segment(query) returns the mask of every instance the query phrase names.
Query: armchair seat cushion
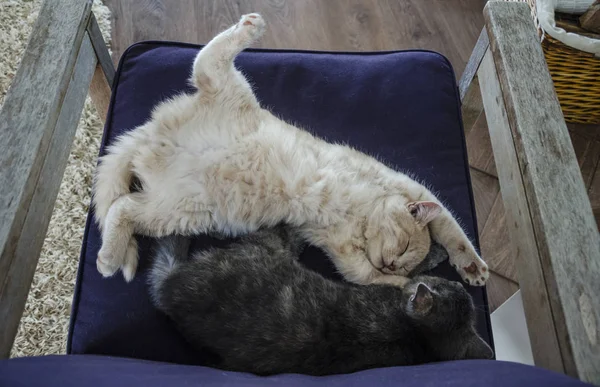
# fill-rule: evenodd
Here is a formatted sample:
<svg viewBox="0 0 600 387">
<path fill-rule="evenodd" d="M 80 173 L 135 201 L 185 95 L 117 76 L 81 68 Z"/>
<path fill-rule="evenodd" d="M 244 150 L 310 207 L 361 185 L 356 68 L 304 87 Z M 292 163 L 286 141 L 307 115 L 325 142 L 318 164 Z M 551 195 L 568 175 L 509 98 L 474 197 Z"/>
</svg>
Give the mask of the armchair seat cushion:
<svg viewBox="0 0 600 387">
<path fill-rule="evenodd" d="M 262 105 L 278 116 L 332 142 L 347 143 L 377 158 L 392 167 L 408 172 L 433 189 L 460 220 L 468 235 L 477 243 L 477 226 L 455 77 L 449 61 L 437 53 L 422 51 L 363 53 L 336 53 L 272 50 L 248 50 L 239 55 L 235 63 L 249 78 Z M 203 364 L 203 354 L 193 351 L 180 336 L 168 319 L 154 308 L 149 299 L 146 281 L 153 243 L 152 239 L 140 237 L 140 262 L 137 275 L 132 283 L 126 283 L 120 274 L 105 280 L 97 271 L 95 262 L 101 243 L 100 233 L 90 212 L 85 231 L 72 313 L 67 353 L 108 355 L 185 364 Z M 187 82 L 194 58 L 201 46 L 164 42 L 143 42 L 130 47 L 120 60 L 100 153 L 121 134 L 145 122 L 156 104 L 178 93 L 191 90 Z M 318 248 L 305 249 L 301 260 L 309 267 L 329 277 L 340 279 L 329 259 Z M 485 289 L 468 288 L 478 308 L 478 332 L 491 344 L 492 340 Z M 435 269 L 438 274 L 451 279 L 460 279 L 447 262 Z M 201 235 L 195 242 L 196 248 L 224 243 Z"/>
<path fill-rule="evenodd" d="M 396 367 L 368 370 L 349 374 L 320 377 L 292 374 L 263 377 L 243 373 L 225 372 L 205 367 L 180 365 L 121 358 L 86 355 L 65 355 L 4 360 L 0 362 L 0 385 L 30 387 L 38 386 L 51 387 L 98 387 L 102 386 L 121 387 L 142 386 L 147 387 L 170 386 L 219 386 L 233 386 L 338 387 L 389 387 L 393 386 L 414 387 L 429 386 L 492 387 L 528 387 L 533 386 L 556 387 L 581 387 L 589 385 L 564 375 L 538 368 L 514 363 L 485 360 L 457 361 L 416 366 Z"/>
</svg>

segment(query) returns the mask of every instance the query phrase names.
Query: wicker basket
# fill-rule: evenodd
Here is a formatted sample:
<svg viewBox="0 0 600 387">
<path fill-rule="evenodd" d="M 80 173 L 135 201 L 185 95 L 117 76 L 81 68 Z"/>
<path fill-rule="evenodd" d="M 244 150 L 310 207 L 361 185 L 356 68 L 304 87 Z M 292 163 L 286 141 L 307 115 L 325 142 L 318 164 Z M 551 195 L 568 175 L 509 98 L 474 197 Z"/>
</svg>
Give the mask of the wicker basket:
<svg viewBox="0 0 600 387">
<path fill-rule="evenodd" d="M 557 40 L 547 35 L 538 27 L 539 34 L 542 39 L 542 46 L 545 57 L 566 122 L 590 124 L 600 123 L 600 59 L 591 54 L 572 48 Z M 532 16 L 537 25 L 535 0 L 518 0 L 529 4 L 532 10 Z"/>
</svg>

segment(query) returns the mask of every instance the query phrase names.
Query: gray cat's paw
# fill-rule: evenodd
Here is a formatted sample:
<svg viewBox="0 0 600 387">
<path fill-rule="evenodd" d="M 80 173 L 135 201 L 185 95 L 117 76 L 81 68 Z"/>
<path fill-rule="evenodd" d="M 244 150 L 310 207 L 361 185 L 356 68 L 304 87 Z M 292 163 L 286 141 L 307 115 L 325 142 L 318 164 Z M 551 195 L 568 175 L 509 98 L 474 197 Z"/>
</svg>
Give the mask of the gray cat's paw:
<svg viewBox="0 0 600 387">
<path fill-rule="evenodd" d="M 412 269 L 408 275 L 408 277 L 412 278 L 418 275 L 426 272 L 431 270 L 444 261 L 448 259 L 449 255 L 445 248 L 441 245 L 433 241 L 430 250 L 426 257 L 413 269 Z"/>
</svg>

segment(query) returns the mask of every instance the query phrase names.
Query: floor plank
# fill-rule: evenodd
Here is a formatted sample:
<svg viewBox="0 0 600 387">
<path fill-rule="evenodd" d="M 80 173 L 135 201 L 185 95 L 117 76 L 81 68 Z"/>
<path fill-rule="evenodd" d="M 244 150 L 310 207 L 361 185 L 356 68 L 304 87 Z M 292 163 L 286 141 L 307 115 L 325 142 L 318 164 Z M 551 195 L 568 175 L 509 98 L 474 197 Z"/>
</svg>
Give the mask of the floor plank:
<svg viewBox="0 0 600 387">
<path fill-rule="evenodd" d="M 577 132 L 569 131 L 570 137 L 581 171 L 585 186 L 589 188 L 591 185 L 594 174 L 600 160 L 600 141 L 592 140 Z"/>
<path fill-rule="evenodd" d="M 600 230 L 600 164 L 596 169 L 590 185 L 588 192 L 593 211 L 599 228 Z"/>
<path fill-rule="evenodd" d="M 600 140 L 600 124 L 587 124 L 567 123 L 568 130 L 571 132 L 576 133 L 591 140 Z"/>
<path fill-rule="evenodd" d="M 496 198 L 489 216 L 480 236 L 482 257 L 488 264 L 491 270 L 515 282 L 518 282 L 515 265 L 514 254 L 506 224 L 505 213 L 501 194 L 497 194 Z"/>
<path fill-rule="evenodd" d="M 567 125 L 573 146 L 575 152 L 581 169 L 583 179 L 586 186 L 592 207 L 599 228 L 600 230 L 600 124 L 590 125 L 568 123 Z"/>
<path fill-rule="evenodd" d="M 146 40 L 148 36 L 166 36 L 166 31 L 174 27 L 169 24 L 164 16 L 167 8 L 163 1 L 151 0 L 136 0 L 135 2 L 129 1 L 124 2 L 129 10 L 130 17 L 129 21 L 134 21 L 130 26 L 131 39 L 135 42 L 137 41 Z"/>
<path fill-rule="evenodd" d="M 196 43 L 206 43 L 219 32 L 237 21 L 242 13 L 261 12 L 268 22 L 268 29 L 258 47 L 345 51 L 365 51 L 411 49 L 427 49 L 437 51 L 448 57 L 459 77 L 462 72 L 483 26 L 482 10 L 484 3 L 480 0 L 455 0 L 448 2 L 433 0 L 385 0 L 375 1 L 353 0 L 244 0 L 199 1 L 191 0 L 105 0 L 105 4 L 110 8 L 114 15 L 113 42 L 113 54 L 117 60 L 128 46 L 139 40 L 172 40 Z"/>
<path fill-rule="evenodd" d="M 470 168 L 471 178 L 476 210 L 478 229 L 478 233 L 481 235 L 486 224 L 496 198 L 498 195 L 500 188 L 498 179 L 485 173 L 473 168 Z"/>
<path fill-rule="evenodd" d="M 470 166 L 497 177 L 497 173 L 488 128 L 485 114 L 482 112 L 477 120 L 466 136 L 466 139 Z"/>
<path fill-rule="evenodd" d="M 517 291 L 519 287 L 517 283 L 492 272 L 486 286 L 490 311 L 493 312 Z"/>
</svg>

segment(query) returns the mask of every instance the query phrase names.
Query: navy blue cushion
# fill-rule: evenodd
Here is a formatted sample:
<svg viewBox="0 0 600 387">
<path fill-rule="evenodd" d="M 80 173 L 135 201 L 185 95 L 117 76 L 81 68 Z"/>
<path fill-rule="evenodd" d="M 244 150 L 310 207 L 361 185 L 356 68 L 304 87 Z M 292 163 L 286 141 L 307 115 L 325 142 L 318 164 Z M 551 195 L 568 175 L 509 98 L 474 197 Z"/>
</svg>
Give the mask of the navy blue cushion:
<svg viewBox="0 0 600 387">
<path fill-rule="evenodd" d="M 438 192 L 439 196 L 460 219 L 470 237 L 477 241 L 475 213 L 460 113 L 460 104 L 453 71 L 447 59 L 435 52 L 413 51 L 381 53 L 327 53 L 292 51 L 249 50 L 238 57 L 236 64 L 249 78 L 261 103 L 275 114 L 313 132 L 329 141 L 348 143 L 400 170 L 409 171 Z M 165 316 L 156 311 L 151 304 L 147 293 L 146 278 L 152 244 L 150 239 L 140 238 L 140 262 L 138 274 L 132 283 L 126 284 L 120 274 L 109 279 L 102 278 L 97 271 L 95 262 L 101 242 L 100 234 L 90 214 L 85 232 L 72 315 L 68 351 L 72 354 L 100 354 L 188 364 L 202 364 L 203 355 L 190 349 Z M 119 135 L 145 122 L 156 103 L 183 91 L 192 91 L 186 82 L 199 46 L 169 43 L 147 42 L 131 46 L 121 58 L 102 144 L 102 151 Z M 492 345 L 486 297 L 484 288 L 469 288 L 478 308 L 478 331 Z M 317 248 L 308 248 L 301 258 L 305 264 L 331 278 L 339 278 L 328 258 Z M 451 279 L 460 280 L 454 270 L 445 263 L 437 268 L 437 273 Z M 223 243 L 201 236 L 196 242 L 196 247 Z"/>
<path fill-rule="evenodd" d="M 64 387 L 77 386 L 98 387 L 102 386 L 119 387 L 143 386 L 147 387 L 170 386 L 236 386 L 337 387 L 372 387 L 376 386 L 387 387 L 395 386 L 412 387 L 432 386 L 489 387 L 528 387 L 532 386 L 555 387 L 581 387 L 589 385 L 564 375 L 533 367 L 509 362 L 477 360 L 449 362 L 416 366 L 394 367 L 363 371 L 351 374 L 317 377 L 293 374 L 280 375 L 268 377 L 260 377 L 245 373 L 225 372 L 204 367 L 180 365 L 111 357 L 67 355 L 13 359 L 0 361 L 0 386 L 45 387 Z"/>
</svg>

